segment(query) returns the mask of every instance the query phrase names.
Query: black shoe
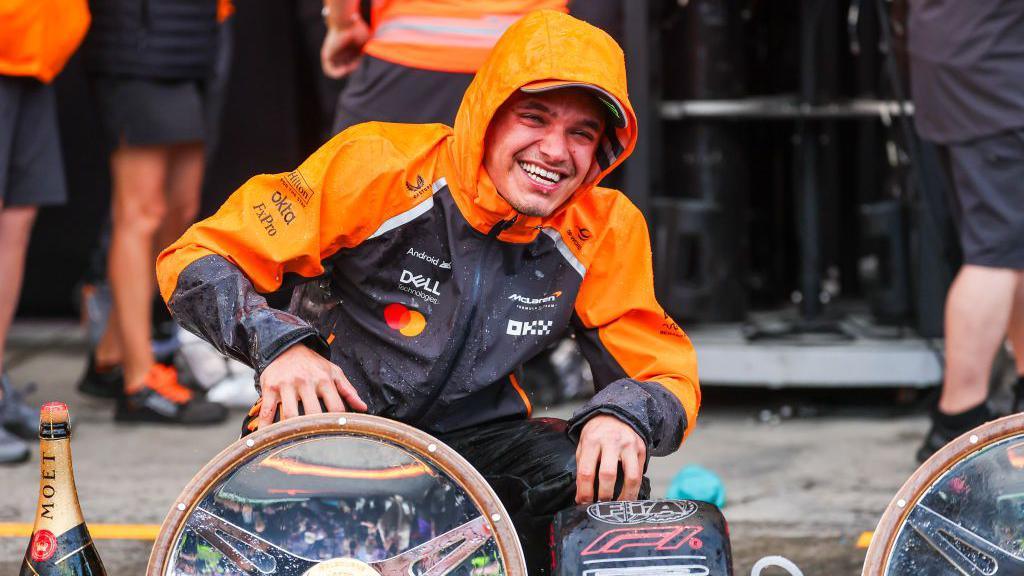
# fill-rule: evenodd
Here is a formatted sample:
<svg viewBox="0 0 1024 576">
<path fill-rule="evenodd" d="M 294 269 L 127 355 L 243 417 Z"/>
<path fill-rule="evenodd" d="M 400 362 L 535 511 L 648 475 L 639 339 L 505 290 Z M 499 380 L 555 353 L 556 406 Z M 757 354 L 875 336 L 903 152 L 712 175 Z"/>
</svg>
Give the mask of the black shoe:
<svg viewBox="0 0 1024 576">
<path fill-rule="evenodd" d="M 917 452 L 917 460 L 922 463 L 947 444 L 963 434 L 991 420 L 994 416 L 986 403 L 982 402 L 978 406 L 956 414 L 943 414 L 936 406 L 931 415 L 931 427 L 922 445 Z"/>
<path fill-rule="evenodd" d="M 190 390 L 178 382 L 176 372 L 173 367 L 156 363 L 147 375 L 144 385 L 138 390 L 119 398 L 115 414 L 115 421 L 143 423 L 163 423 L 193 425 L 216 424 L 224 421 L 227 416 L 227 409 L 222 405 L 196 397 Z"/>
<path fill-rule="evenodd" d="M 939 450 L 965 432 L 967 430 L 950 430 L 942 427 L 933 421 L 930 429 L 921 446 L 916 453 L 917 460 L 920 464 L 924 462 Z"/>
<path fill-rule="evenodd" d="M 30 452 L 26 443 L 22 440 L 2 427 L 0 427 L 0 464 L 17 464 L 28 460 Z"/>
<path fill-rule="evenodd" d="M 123 395 L 124 383 L 123 370 L 118 366 L 112 367 L 102 371 L 97 369 L 94 355 L 90 353 L 87 366 L 77 385 L 78 391 L 86 395 L 99 398 L 110 399 L 118 398 Z"/>
<path fill-rule="evenodd" d="M 0 425 L 8 431 L 26 440 L 38 439 L 39 414 L 38 408 L 34 408 L 25 402 L 25 397 L 35 391 L 34 384 L 29 384 L 23 390 L 16 389 L 12 386 L 6 374 L 0 374 L 0 388 L 2 396 L 0 400 Z"/>
</svg>

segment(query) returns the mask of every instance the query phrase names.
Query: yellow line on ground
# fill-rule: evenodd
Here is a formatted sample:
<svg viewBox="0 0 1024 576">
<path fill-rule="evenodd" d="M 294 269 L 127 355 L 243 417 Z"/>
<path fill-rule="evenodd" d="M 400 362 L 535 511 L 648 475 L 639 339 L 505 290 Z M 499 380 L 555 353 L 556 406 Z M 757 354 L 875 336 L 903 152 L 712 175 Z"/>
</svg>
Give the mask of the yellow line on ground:
<svg viewBox="0 0 1024 576">
<path fill-rule="evenodd" d="M 873 534 L 873 531 L 864 531 L 859 537 L 857 541 L 856 545 L 858 549 L 867 549 L 870 545 Z"/>
<path fill-rule="evenodd" d="M 108 539 L 135 540 L 155 540 L 159 532 L 160 526 L 151 524 L 88 524 L 89 532 L 94 540 Z M 0 523 L 0 538 L 27 538 L 31 536 L 32 530 L 32 524 L 24 523 Z"/>
</svg>

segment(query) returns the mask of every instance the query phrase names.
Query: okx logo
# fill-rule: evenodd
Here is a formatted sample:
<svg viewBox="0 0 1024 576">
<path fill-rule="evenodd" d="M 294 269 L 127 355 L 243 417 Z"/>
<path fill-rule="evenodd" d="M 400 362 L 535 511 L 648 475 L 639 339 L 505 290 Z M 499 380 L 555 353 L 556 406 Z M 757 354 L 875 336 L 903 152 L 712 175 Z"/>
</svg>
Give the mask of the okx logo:
<svg viewBox="0 0 1024 576">
<path fill-rule="evenodd" d="M 401 304 L 397 303 L 393 303 L 384 308 L 384 317 L 388 326 L 394 330 L 407 337 L 414 337 L 422 333 L 426 325 L 426 320 L 422 313 L 416 310 L 412 310 Z"/>
<path fill-rule="evenodd" d="M 507 334 L 514 336 L 543 335 L 549 335 L 554 321 L 539 320 L 535 321 L 518 321 L 510 319 L 507 328 Z"/>
</svg>

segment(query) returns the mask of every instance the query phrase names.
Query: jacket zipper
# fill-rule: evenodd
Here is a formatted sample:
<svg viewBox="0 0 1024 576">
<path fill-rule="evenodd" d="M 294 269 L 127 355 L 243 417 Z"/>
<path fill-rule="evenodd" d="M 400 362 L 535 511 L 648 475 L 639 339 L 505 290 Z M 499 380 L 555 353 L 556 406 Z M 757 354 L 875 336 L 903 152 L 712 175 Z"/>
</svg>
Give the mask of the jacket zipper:
<svg viewBox="0 0 1024 576">
<path fill-rule="evenodd" d="M 442 360 L 435 364 L 434 373 L 428 380 L 434 391 L 418 411 L 413 421 L 419 423 L 430 410 L 442 393 L 445 385 L 449 370 L 462 349 L 469 335 L 476 316 L 483 281 L 482 274 L 495 247 L 499 245 L 497 238 L 502 232 L 510 227 L 517 221 L 518 214 L 510 219 L 497 222 L 486 235 L 486 242 L 474 273 L 473 283 L 468 301 L 469 313 L 462 330 L 457 331 L 457 337 L 450 340 L 449 345 L 442 356 Z"/>
</svg>

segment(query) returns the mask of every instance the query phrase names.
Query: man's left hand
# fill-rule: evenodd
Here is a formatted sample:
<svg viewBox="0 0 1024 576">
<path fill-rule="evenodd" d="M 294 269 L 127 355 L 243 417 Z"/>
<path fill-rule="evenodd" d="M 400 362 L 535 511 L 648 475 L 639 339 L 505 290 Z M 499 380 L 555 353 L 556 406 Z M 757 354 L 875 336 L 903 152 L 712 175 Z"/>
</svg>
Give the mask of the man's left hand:
<svg viewBox="0 0 1024 576">
<path fill-rule="evenodd" d="M 576 503 L 581 504 L 596 501 L 606 501 L 614 499 L 614 491 L 620 463 L 624 476 L 622 488 L 618 500 L 634 500 L 638 498 L 646 455 L 646 444 L 632 427 L 613 416 L 601 414 L 592 418 L 584 425 L 576 452 L 577 470 L 577 490 Z M 594 494 L 595 477 L 598 481 L 597 495 Z"/>
</svg>

